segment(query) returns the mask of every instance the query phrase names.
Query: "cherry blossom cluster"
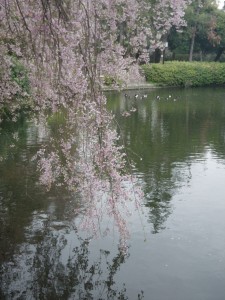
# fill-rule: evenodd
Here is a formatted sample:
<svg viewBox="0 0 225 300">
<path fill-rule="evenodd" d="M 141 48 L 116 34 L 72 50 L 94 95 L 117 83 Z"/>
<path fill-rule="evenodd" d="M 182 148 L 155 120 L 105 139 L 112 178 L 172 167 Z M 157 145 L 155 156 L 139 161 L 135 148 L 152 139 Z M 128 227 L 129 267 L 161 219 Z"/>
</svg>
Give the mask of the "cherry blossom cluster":
<svg viewBox="0 0 225 300">
<path fill-rule="evenodd" d="M 45 144 L 37 154 L 41 182 L 49 189 L 54 185 L 66 185 L 68 189 L 79 195 L 85 203 L 87 218 L 82 222 L 83 226 L 97 230 L 97 224 L 102 215 L 107 215 L 114 220 L 123 240 L 127 239 L 128 233 L 123 212 L 128 212 L 127 204 L 130 198 L 135 201 L 137 209 L 140 204 L 141 192 L 136 186 L 134 177 L 127 175 L 125 150 L 119 144 L 113 116 L 106 110 L 106 99 L 102 91 L 103 76 L 109 76 L 115 79 L 115 83 L 141 79 L 136 62 L 135 55 L 138 51 L 143 54 L 149 42 L 153 43 L 160 42 L 161 38 L 169 29 L 173 25 L 179 26 L 183 24 L 183 16 L 188 0 L 162 0 L 158 1 L 132 0 L 26 0 L 0 0 L 0 60 L 2 67 L 0 74 L 1 85 L 0 90 L 2 102 L 6 102 L 20 92 L 17 84 L 10 81 L 10 67 L 12 55 L 21 61 L 28 71 L 31 89 L 31 95 L 35 111 L 39 112 L 43 117 L 49 109 L 52 113 L 64 111 L 65 117 L 63 126 L 59 125 L 56 137 Z"/>
</svg>

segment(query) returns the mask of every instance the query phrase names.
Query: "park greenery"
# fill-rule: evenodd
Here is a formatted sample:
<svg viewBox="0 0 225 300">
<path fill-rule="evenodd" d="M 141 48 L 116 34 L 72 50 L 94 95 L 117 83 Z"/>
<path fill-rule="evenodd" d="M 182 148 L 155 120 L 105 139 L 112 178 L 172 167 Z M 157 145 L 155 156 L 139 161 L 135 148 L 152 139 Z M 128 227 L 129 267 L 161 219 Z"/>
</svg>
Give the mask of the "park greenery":
<svg viewBox="0 0 225 300">
<path fill-rule="evenodd" d="M 148 82 L 160 84 L 170 86 L 195 87 L 200 86 L 208 86 L 225 85 L 225 64 L 216 62 L 181 62 L 175 61 L 173 62 L 167 62 L 164 64 L 147 64 L 142 67 L 145 73 L 146 79 Z"/>
<path fill-rule="evenodd" d="M 130 82 L 139 81 L 142 77 L 139 71 L 139 65 L 149 61 L 149 55 L 154 52 L 164 53 L 165 49 L 165 42 L 169 40 L 169 50 L 174 53 L 185 53 L 190 48 L 190 57 L 196 51 L 203 53 L 215 53 L 218 61 L 224 49 L 224 12 L 217 9 L 215 1 L 203 0 L 199 1 L 183 0 L 113 0 L 44 0 L 5 0 L 0 2 L 0 117 L 3 121 L 9 116 L 14 122 L 22 110 L 28 106 L 39 122 L 55 132 L 55 138 L 47 141 L 34 157 L 37 163 L 37 169 L 40 174 L 40 182 L 49 190 L 55 186 L 59 188 L 63 186 L 83 199 L 87 217 L 81 224 L 81 228 L 90 229 L 97 234 L 99 230 L 99 223 L 103 215 L 107 215 L 117 227 L 123 245 L 128 236 L 126 215 L 130 213 L 126 203 L 132 199 L 139 210 L 142 193 L 136 183 L 136 179 L 128 174 L 132 166 L 121 143 L 116 129 L 114 116 L 106 108 L 107 100 L 103 91 L 104 82 L 120 88 Z M 147 79 L 152 81 L 151 72 L 155 72 L 154 78 L 170 85 L 205 85 L 215 80 L 207 70 L 212 69 L 218 83 L 224 83 L 222 65 L 214 64 L 191 65 L 174 63 L 157 66 L 144 67 Z M 63 118 L 55 131 L 54 120 L 55 115 Z M 61 116 L 62 111 L 66 117 Z M 109 232 L 107 227 L 105 233 Z"/>
<path fill-rule="evenodd" d="M 208 61 L 218 61 L 223 58 L 222 55 L 225 48 L 225 38 L 224 34 L 225 30 L 225 11 L 217 8 L 215 1 L 207 0 L 200 0 L 194 1 L 187 7 L 185 14 L 186 26 L 179 30 L 173 27 L 168 34 L 168 39 L 169 49 L 172 54 L 172 58 L 176 60 L 186 60 L 193 61 L 191 60 Z"/>
</svg>

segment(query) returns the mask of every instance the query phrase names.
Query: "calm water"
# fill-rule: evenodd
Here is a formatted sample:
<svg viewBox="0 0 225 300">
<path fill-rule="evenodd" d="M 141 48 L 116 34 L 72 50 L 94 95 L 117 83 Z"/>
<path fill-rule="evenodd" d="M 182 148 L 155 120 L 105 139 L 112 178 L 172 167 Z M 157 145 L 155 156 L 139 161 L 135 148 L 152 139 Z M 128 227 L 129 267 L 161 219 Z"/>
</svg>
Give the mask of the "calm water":
<svg viewBox="0 0 225 300">
<path fill-rule="evenodd" d="M 215 89 L 166 89 L 143 92 L 139 91 L 117 94 L 108 94 L 110 110 L 115 114 L 118 121 L 118 130 L 123 138 L 127 151 L 137 165 L 133 171 L 138 177 L 145 193 L 143 201 L 143 215 L 139 215 L 135 212 L 128 220 L 131 237 L 130 237 L 128 254 L 123 254 L 118 247 L 118 236 L 112 232 L 110 236 L 94 239 L 86 238 L 87 234 L 76 231 L 74 224 L 74 209 L 78 204 L 74 198 L 62 190 L 54 190 L 47 193 L 39 185 L 34 163 L 31 159 L 42 143 L 51 136 L 51 131 L 24 118 L 15 124 L 5 124 L 0 132 L 0 299 L 98 299 L 203 300 L 225 300 L 225 99 L 225 88 Z M 129 117 L 121 117 L 127 111 L 136 109 Z"/>
</svg>

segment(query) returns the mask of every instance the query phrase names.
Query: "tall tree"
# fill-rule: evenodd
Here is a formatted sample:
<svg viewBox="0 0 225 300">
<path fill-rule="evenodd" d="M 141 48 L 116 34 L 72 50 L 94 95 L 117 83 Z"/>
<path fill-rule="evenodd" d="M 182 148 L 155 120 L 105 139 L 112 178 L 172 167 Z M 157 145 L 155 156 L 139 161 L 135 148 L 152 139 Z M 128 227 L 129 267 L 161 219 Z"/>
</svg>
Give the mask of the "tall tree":
<svg viewBox="0 0 225 300">
<path fill-rule="evenodd" d="M 156 61 L 154 62 L 159 62 L 159 60 L 161 53 L 165 48 L 165 44 L 167 41 L 168 35 L 172 27 L 178 29 L 186 26 L 186 22 L 184 18 L 184 14 L 185 10 L 192 0 L 183 1 L 169 0 L 155 1 L 157 0 L 150 0 L 151 5 L 151 9 L 148 13 L 148 21 L 151 25 L 151 38 L 149 42 L 151 50 L 155 50 L 155 55 Z M 158 55 L 158 60 L 157 58 Z"/>
<path fill-rule="evenodd" d="M 222 10 L 218 10 L 215 19 L 215 21 L 212 28 L 210 36 L 210 41 L 211 39 L 213 43 L 216 50 L 216 54 L 215 61 L 219 61 L 219 60 L 225 49 L 225 11 L 224 9 Z"/>
<path fill-rule="evenodd" d="M 192 61 L 193 55 L 194 50 L 203 53 L 211 53 L 215 51 L 221 39 L 218 33 L 218 14 L 220 14 L 220 10 L 216 7 L 215 1 L 207 0 L 198 0 L 187 7 L 185 14 L 185 19 L 187 23 L 187 27 L 183 27 L 181 34 L 174 29 L 170 32 L 169 41 L 170 41 L 169 45 L 171 49 L 178 49 L 183 52 L 187 53 L 187 48 L 189 48 L 189 61 Z"/>
<path fill-rule="evenodd" d="M 199 37 L 199 41 L 204 40 L 200 38 L 206 36 L 209 41 L 210 35 L 211 31 L 212 33 L 212 28 L 214 25 L 214 16 L 217 10 L 217 6 L 215 2 L 216 1 L 208 0 L 199 0 L 197 1 L 192 3 L 192 4 L 189 8 L 193 9 L 192 10 L 192 16 L 187 11 L 187 20 L 189 17 L 189 22 L 191 26 L 191 40 L 190 44 L 189 61 L 192 61 L 195 42 L 197 37 Z M 213 36 L 211 39 L 212 40 Z M 215 38 L 214 41 L 215 43 Z"/>
</svg>

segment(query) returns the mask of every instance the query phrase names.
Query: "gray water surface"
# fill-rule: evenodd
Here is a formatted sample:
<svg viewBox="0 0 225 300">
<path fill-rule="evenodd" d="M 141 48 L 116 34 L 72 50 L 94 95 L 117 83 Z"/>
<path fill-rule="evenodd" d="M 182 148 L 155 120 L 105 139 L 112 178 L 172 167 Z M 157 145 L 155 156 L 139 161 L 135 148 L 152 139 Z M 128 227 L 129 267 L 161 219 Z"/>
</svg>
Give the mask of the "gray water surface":
<svg viewBox="0 0 225 300">
<path fill-rule="evenodd" d="M 52 131 L 23 117 L 16 123 L 3 123 L 0 134 L 0 299 L 106 299 L 195 300 L 225 300 L 225 98 L 225 88 L 205 88 L 203 89 L 168 89 L 106 94 L 109 100 L 108 107 L 115 115 L 118 123 L 117 127 L 129 155 L 135 163 L 133 173 L 137 176 L 144 191 L 143 215 L 135 211 L 127 220 L 130 233 L 129 248 L 125 255 L 118 246 L 118 235 L 112 231 L 107 237 L 90 238 L 87 234 L 76 229 L 73 221 L 80 217 L 73 212 L 81 204 L 63 189 L 57 189 L 47 192 L 39 184 L 35 163 L 32 158 L 43 142 L 49 139 Z M 123 117 L 122 114 L 132 111 L 130 117 Z"/>
</svg>

